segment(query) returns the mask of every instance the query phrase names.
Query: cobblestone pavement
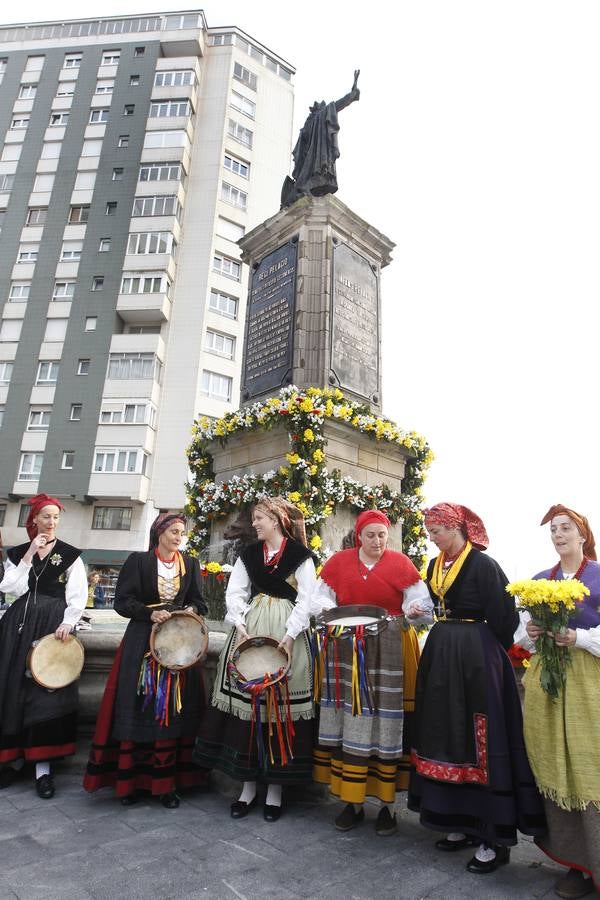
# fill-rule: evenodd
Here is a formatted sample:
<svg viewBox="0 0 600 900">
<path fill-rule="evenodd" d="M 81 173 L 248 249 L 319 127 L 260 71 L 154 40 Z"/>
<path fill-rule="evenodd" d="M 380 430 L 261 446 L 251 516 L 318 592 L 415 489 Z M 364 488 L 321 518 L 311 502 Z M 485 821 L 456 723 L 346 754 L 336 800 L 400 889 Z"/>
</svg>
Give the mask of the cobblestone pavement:
<svg viewBox="0 0 600 900">
<path fill-rule="evenodd" d="M 314 793 L 291 797 L 278 824 L 265 823 L 259 807 L 243 820 L 234 822 L 229 815 L 230 797 L 216 790 L 184 795 L 179 810 L 167 810 L 152 798 L 131 807 L 123 808 L 108 789 L 89 796 L 81 789 L 84 756 L 57 766 L 57 793 L 51 802 L 38 799 L 29 776 L 0 793 L 0 900 L 83 900 L 90 897 L 99 900 L 150 898 L 154 900 L 205 898 L 231 900 L 318 898 L 325 900 L 383 900 L 387 898 L 445 900 L 555 897 L 552 886 L 559 870 L 526 838 L 513 850 L 510 864 L 487 876 L 471 876 L 465 869 L 471 850 L 445 855 L 432 848 L 436 835 L 421 828 L 415 816 L 398 803 L 399 831 L 394 837 L 381 838 L 374 835 L 375 806 L 368 806 L 366 822 L 346 835 L 336 832 L 331 823 L 339 805 Z"/>
</svg>

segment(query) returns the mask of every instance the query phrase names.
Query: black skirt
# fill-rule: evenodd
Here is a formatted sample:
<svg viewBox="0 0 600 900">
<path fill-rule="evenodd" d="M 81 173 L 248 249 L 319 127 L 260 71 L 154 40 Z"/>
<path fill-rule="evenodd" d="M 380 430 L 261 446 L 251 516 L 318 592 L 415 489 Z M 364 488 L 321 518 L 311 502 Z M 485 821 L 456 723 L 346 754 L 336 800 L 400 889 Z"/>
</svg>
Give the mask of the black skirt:
<svg viewBox="0 0 600 900">
<path fill-rule="evenodd" d="M 75 750 L 78 698 L 77 682 L 57 690 L 49 690 L 37 684 L 27 673 L 27 657 L 34 641 L 54 632 L 63 620 L 66 604 L 64 599 L 38 593 L 34 601 L 32 597 L 27 604 L 27 593 L 15 601 L 0 620 L 0 763 L 6 763 L 22 757 L 32 760 L 45 760 L 74 754 Z"/>
<path fill-rule="evenodd" d="M 414 741 L 408 803 L 409 808 L 420 813 L 421 824 L 434 830 L 464 833 L 490 845 L 515 845 L 518 831 L 535 836 L 545 833 L 544 811 L 527 758 L 523 739 L 521 707 L 514 672 L 508 656 L 484 622 L 437 622 L 427 639 L 417 675 Z"/>
</svg>

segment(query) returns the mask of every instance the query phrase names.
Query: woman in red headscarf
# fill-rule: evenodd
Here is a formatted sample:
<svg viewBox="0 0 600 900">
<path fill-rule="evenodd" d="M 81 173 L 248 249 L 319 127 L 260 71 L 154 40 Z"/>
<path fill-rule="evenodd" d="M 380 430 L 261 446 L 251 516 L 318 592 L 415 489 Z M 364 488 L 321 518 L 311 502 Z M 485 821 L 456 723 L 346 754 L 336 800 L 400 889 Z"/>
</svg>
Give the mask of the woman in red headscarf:
<svg viewBox="0 0 600 900">
<path fill-rule="evenodd" d="M 26 675 L 28 654 L 34 641 L 53 633 L 58 640 L 66 640 L 79 620 L 87 600 L 87 580 L 80 550 L 58 539 L 56 531 L 63 506 L 58 499 L 40 493 L 28 501 L 30 509 L 26 525 L 29 541 L 8 551 L 5 572 L 0 589 L 17 597 L 0 621 L 0 766 L 0 788 L 7 787 L 17 778 L 25 760 L 35 762 L 36 791 L 41 798 L 50 800 L 55 791 L 49 760 L 75 754 L 78 698 L 77 682 L 55 691 L 48 691 Z"/>
<path fill-rule="evenodd" d="M 600 889 L 600 771 L 597 760 L 600 743 L 600 716 L 598 712 L 598 689 L 600 685 L 600 566 L 596 561 L 594 537 L 586 517 L 561 504 L 551 506 L 540 525 L 550 523 L 550 535 L 560 560 L 552 567 L 537 574 L 536 579 L 562 580 L 577 579 L 589 588 L 589 593 L 575 610 L 564 633 L 554 635 L 555 644 L 569 648 L 569 661 L 565 685 L 555 700 L 541 688 L 539 662 L 534 650 L 542 629 L 532 622 L 528 611 L 521 612 L 521 626 L 514 639 L 534 654 L 525 677 L 524 725 L 526 745 L 537 784 L 543 795 L 549 833 L 536 842 L 554 860 L 570 868 L 557 882 L 554 893 L 563 898 L 579 898 Z"/>
<path fill-rule="evenodd" d="M 417 570 L 405 555 L 387 548 L 390 521 L 383 512 L 368 509 L 359 515 L 355 526 L 356 546 L 338 552 L 325 563 L 312 601 L 313 611 L 357 604 L 366 604 L 384 608 L 390 617 L 386 628 L 378 634 L 365 637 L 366 677 L 371 688 L 372 710 L 363 702 L 360 709 L 353 703 L 352 684 L 353 662 L 353 642 L 349 639 L 338 639 L 323 677 L 318 745 L 314 754 L 314 780 L 329 785 L 332 793 L 347 804 L 335 820 L 337 830 L 348 831 L 363 821 L 365 796 L 377 797 L 381 804 L 375 827 L 378 836 L 392 835 L 397 829 L 394 805 L 396 792 L 408 787 L 411 718 L 414 705 L 414 684 L 419 655 L 417 638 L 412 624 L 431 622 L 433 605 Z"/>
<path fill-rule="evenodd" d="M 482 520 L 465 506 L 444 502 L 425 511 L 425 526 L 441 553 L 428 565 L 427 582 L 440 618 L 428 636 L 417 677 L 414 737 L 408 807 L 420 813 L 422 825 L 449 834 L 435 845 L 441 851 L 457 851 L 474 844 L 479 846 L 466 868 L 475 875 L 489 873 L 509 860 L 510 846 L 517 843 L 517 829 L 529 835 L 541 835 L 545 829 L 543 809 L 526 756 L 523 739 L 521 707 L 513 669 L 505 650 L 511 646 L 518 619 L 513 598 L 506 593 L 507 578 L 498 564 L 483 553 L 489 542 Z"/>
<path fill-rule="evenodd" d="M 179 550 L 187 528 L 185 518 L 179 514 L 165 513 L 158 516 L 151 527 L 148 551 L 130 553 L 120 572 L 115 591 L 114 610 L 130 620 L 109 675 L 99 713 L 83 786 L 90 793 L 106 786 L 113 786 L 122 804 L 127 806 L 137 802 L 141 790 L 160 797 L 163 806 L 172 810 L 179 806 L 178 788 L 192 787 L 205 783 L 205 775 L 192 764 L 191 754 L 203 704 L 202 674 L 198 665 L 187 668 L 180 684 L 181 709 L 175 713 L 169 698 L 170 718 L 163 722 L 156 712 L 155 699 L 143 696 L 139 687 L 147 658 L 152 627 L 169 619 L 173 611 L 188 609 L 202 614 L 208 611 L 201 594 L 199 562 Z"/>
</svg>

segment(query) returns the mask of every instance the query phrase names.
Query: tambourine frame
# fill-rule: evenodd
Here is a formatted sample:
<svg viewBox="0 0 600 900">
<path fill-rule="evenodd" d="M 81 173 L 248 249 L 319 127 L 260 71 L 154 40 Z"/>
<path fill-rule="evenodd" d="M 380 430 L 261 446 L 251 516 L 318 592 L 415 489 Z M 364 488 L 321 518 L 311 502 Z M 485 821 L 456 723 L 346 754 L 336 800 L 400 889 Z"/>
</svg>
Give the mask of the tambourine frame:
<svg viewBox="0 0 600 900">
<path fill-rule="evenodd" d="M 80 678 L 85 659 L 85 653 L 83 645 L 79 639 L 74 634 L 70 634 L 64 642 L 57 639 L 53 632 L 33 641 L 27 655 L 26 666 L 26 673 L 35 683 L 49 691 L 59 690 L 72 684 Z M 43 682 L 40 677 L 36 677 L 35 671 L 32 668 L 32 663 L 35 650 L 43 639 L 51 637 L 62 647 L 70 643 L 75 642 L 79 647 L 81 651 L 81 664 L 77 672 L 70 681 L 58 686 L 51 686 Z"/>
<path fill-rule="evenodd" d="M 385 630 L 392 619 L 385 608 L 373 605 L 359 604 L 348 605 L 337 606 L 318 615 L 315 620 L 315 626 L 318 631 L 323 631 L 336 628 L 336 619 L 347 618 L 353 616 L 361 616 L 374 618 L 378 621 L 362 626 L 364 636 L 376 636 Z M 356 632 L 358 625 L 340 625 L 341 630 L 339 634 L 331 635 L 337 638 L 345 638 L 353 636 Z"/>
<path fill-rule="evenodd" d="M 230 662 L 234 668 L 234 680 L 238 682 L 244 682 L 246 679 L 237 667 L 238 660 L 245 650 L 266 645 L 278 648 L 282 656 L 286 658 L 287 662 L 286 667 L 280 667 L 281 671 L 269 673 L 272 677 L 263 685 L 266 687 L 276 684 L 289 676 L 291 665 L 291 656 L 286 648 L 280 648 L 279 643 L 276 639 L 269 636 L 252 636 L 237 645 L 231 657 Z"/>
<path fill-rule="evenodd" d="M 208 649 L 208 639 L 206 645 L 200 655 L 190 663 L 183 665 L 167 665 L 160 659 L 160 650 L 156 646 L 156 639 L 160 631 L 161 627 L 170 621 L 170 618 L 163 622 L 154 624 L 150 634 L 149 647 L 151 655 L 158 663 L 171 671 L 183 671 L 202 661 L 206 656 Z M 200 623 L 203 634 L 208 636 L 208 628 L 206 624 L 205 619 L 191 610 L 170 610 L 171 617 L 186 617 Z"/>
</svg>

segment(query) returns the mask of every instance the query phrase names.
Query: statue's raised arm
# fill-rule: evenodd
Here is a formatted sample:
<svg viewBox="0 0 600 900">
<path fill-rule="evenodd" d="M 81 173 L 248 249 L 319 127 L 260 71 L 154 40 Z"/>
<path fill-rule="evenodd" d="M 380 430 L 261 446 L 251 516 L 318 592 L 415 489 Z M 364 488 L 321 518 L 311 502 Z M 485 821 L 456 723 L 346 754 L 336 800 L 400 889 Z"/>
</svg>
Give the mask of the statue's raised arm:
<svg viewBox="0 0 600 900">
<path fill-rule="evenodd" d="M 286 177 L 282 190 L 281 201 L 281 208 L 289 206 L 302 196 L 309 195 L 319 196 L 337 192 L 336 161 L 339 156 L 338 138 L 339 126 L 337 113 L 360 98 L 360 92 L 357 86 L 360 70 L 355 70 L 352 88 L 350 92 L 339 100 L 330 102 L 316 101 L 310 108 L 309 115 L 300 131 L 298 139 L 293 151 L 294 166 L 292 177 Z"/>
</svg>

